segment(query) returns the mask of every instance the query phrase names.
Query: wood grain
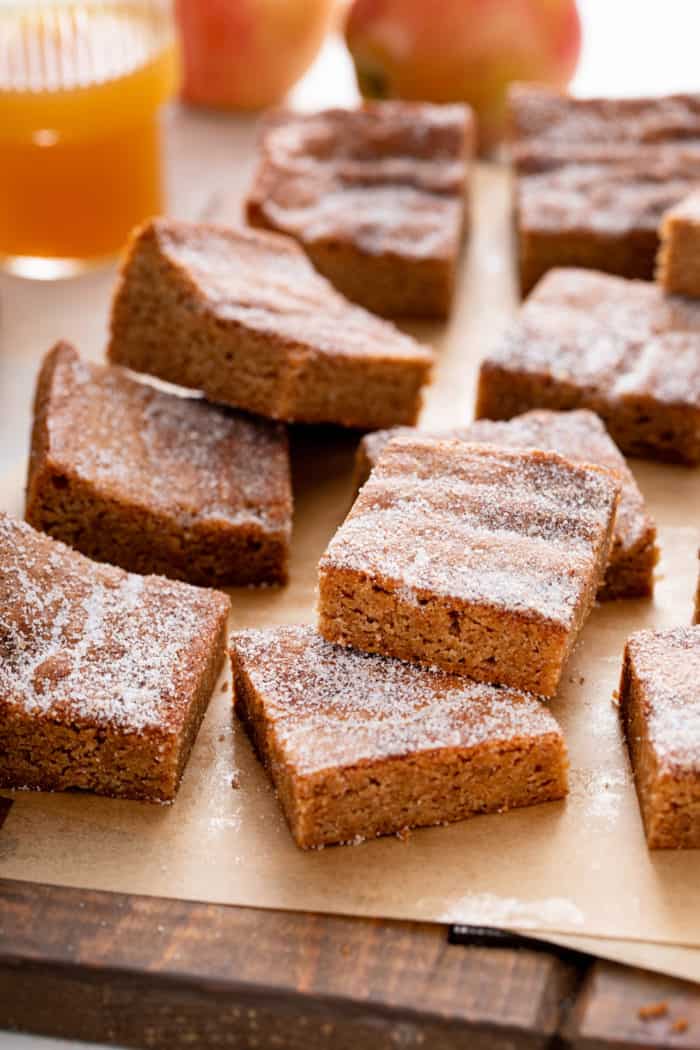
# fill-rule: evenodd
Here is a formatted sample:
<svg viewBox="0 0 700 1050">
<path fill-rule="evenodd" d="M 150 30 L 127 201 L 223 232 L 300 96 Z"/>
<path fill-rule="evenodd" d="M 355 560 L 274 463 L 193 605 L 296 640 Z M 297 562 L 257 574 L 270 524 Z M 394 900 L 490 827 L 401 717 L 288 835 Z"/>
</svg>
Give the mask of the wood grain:
<svg viewBox="0 0 700 1050">
<path fill-rule="evenodd" d="M 691 983 L 599 960 L 590 968 L 563 1031 L 566 1040 L 580 1050 L 596 1050 L 621 1045 L 633 1047 L 674 1047 L 693 1050 L 700 1047 L 700 987 Z M 658 1016 L 644 1016 L 646 1012 L 655 1013 L 658 1006 Z"/>
<path fill-rule="evenodd" d="M 250 1047 L 314 1048 L 333 1045 L 334 1050 L 423 1046 L 438 1050 L 468 1047 L 546 1046 L 560 1028 L 563 1006 L 580 979 L 576 967 L 548 954 L 527 951 L 464 947 L 448 944 L 445 927 L 428 924 L 394 923 L 206 905 L 151 898 L 91 892 L 5 881 L 0 886 L 0 1026 L 133 1046 L 170 1047 L 193 1044 Z"/>
</svg>

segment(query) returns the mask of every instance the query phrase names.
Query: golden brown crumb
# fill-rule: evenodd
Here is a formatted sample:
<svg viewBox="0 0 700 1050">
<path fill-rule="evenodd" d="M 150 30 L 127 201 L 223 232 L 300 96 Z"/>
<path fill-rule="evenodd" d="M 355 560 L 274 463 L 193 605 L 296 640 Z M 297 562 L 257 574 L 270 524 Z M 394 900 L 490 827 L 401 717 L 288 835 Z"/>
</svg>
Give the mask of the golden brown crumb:
<svg viewBox="0 0 700 1050">
<path fill-rule="evenodd" d="M 645 1021 L 666 1016 L 668 1013 L 668 1004 L 665 1000 L 646 1004 L 639 1008 L 638 1013 L 639 1018 Z"/>
<path fill-rule="evenodd" d="M 671 1026 L 671 1031 L 677 1033 L 683 1033 L 687 1031 L 689 1026 L 689 1021 L 685 1018 L 678 1018 Z"/>
<path fill-rule="evenodd" d="M 231 786 L 233 790 L 238 790 L 240 787 L 240 777 L 238 772 L 234 772 L 231 779 Z"/>
<path fill-rule="evenodd" d="M 225 694 L 228 690 L 229 685 L 228 681 L 224 681 L 222 685 L 220 691 Z"/>
<path fill-rule="evenodd" d="M 405 827 L 396 832 L 396 836 L 399 840 L 403 841 L 407 841 L 411 838 L 412 834 L 411 828 Z"/>
</svg>

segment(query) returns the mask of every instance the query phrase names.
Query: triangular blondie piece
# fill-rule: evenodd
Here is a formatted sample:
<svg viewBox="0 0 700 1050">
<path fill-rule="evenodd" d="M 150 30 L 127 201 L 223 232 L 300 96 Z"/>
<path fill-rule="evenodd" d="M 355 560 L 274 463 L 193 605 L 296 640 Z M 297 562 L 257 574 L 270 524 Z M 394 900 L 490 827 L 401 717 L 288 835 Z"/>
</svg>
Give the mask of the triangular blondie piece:
<svg viewBox="0 0 700 1050">
<path fill-rule="evenodd" d="M 344 299 L 313 267 L 294 239 L 245 228 L 235 229 L 157 219 L 134 233 L 113 304 L 109 356 L 113 362 L 204 393 L 208 398 L 275 419 L 311 423 L 332 423 L 366 429 L 416 421 L 421 402 L 421 391 L 430 375 L 434 354 L 392 325 Z"/>
</svg>

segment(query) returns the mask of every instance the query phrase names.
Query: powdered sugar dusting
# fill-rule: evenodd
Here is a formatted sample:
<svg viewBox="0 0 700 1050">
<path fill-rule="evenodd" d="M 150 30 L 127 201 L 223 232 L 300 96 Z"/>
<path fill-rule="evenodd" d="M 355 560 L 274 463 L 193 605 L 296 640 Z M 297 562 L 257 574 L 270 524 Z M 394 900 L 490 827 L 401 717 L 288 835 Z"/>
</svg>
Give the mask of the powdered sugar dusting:
<svg viewBox="0 0 700 1050">
<path fill-rule="evenodd" d="M 320 564 L 321 571 L 344 569 L 371 575 L 400 589 L 401 598 L 419 603 L 434 595 L 481 603 L 567 625 L 572 622 L 583 591 L 596 569 L 598 556 L 615 504 L 619 483 L 608 473 L 575 466 L 553 453 L 524 452 L 456 441 L 441 441 L 416 435 L 392 439 L 349 515 L 330 544 Z"/>
<path fill-rule="evenodd" d="M 527 694 L 474 682 L 466 678 L 332 645 L 309 627 L 280 627 L 237 632 L 231 644 L 263 705 L 266 718 L 286 759 L 299 773 L 308 774 L 325 768 L 449 747 L 508 746 L 519 740 L 533 741 L 548 734 L 562 737 L 557 723 L 542 702 Z"/>
<path fill-rule="evenodd" d="M 700 626 L 663 631 L 642 631 L 632 636 L 627 645 L 634 673 L 643 691 L 643 703 L 647 718 L 650 739 L 663 771 L 682 770 L 700 772 Z"/>
<path fill-rule="evenodd" d="M 413 258 L 442 259 L 457 255 L 464 215 L 464 198 L 471 127 L 465 108 L 397 103 L 349 110 L 335 109 L 313 114 L 285 113 L 270 120 L 262 137 L 260 165 L 251 197 L 269 224 L 309 245 L 344 242 L 368 254 L 396 253 Z"/>
<path fill-rule="evenodd" d="M 401 358 L 428 363 L 434 358 L 432 352 L 392 324 L 347 301 L 314 268 L 294 242 L 278 235 L 242 228 L 236 229 L 158 220 L 154 224 L 164 253 L 196 283 L 206 300 L 206 307 L 224 322 L 234 322 L 249 330 L 329 356 Z"/>
<path fill-rule="evenodd" d="M 161 578 L 131 575 L 110 566 L 99 565 L 6 515 L 0 514 L 0 699 L 5 705 L 17 706 L 28 714 L 64 720 L 84 719 L 101 727 L 113 726 L 133 731 L 155 726 L 165 732 L 176 732 L 186 715 L 193 688 L 191 675 L 198 670 L 227 611 L 228 602 L 225 596 Z"/>
<path fill-rule="evenodd" d="M 291 489 L 286 431 L 280 424 L 264 421 L 193 398 L 177 396 L 133 380 L 120 369 L 83 362 L 72 348 L 64 344 L 55 351 L 46 421 L 49 435 L 49 453 L 58 467 L 95 485 L 101 493 L 172 515 L 185 525 L 205 521 L 272 529 L 288 535 L 291 530 Z"/>
<path fill-rule="evenodd" d="M 488 361 L 502 367 L 539 375 L 547 375 L 558 382 L 570 384 L 582 390 L 582 398 L 599 398 L 606 402 L 638 396 L 700 409 L 700 304 L 666 298 L 657 285 L 583 270 L 551 270 L 521 308 L 518 319 Z"/>
<path fill-rule="evenodd" d="M 620 555 L 624 555 L 647 535 L 653 526 L 637 483 L 618 448 L 609 436 L 599 417 L 587 410 L 561 411 L 535 410 L 506 421 L 479 420 L 468 426 L 428 435 L 443 439 L 450 438 L 472 442 L 483 442 L 504 447 L 538 448 L 557 452 L 575 462 L 598 464 L 612 470 L 619 476 L 622 486 L 615 526 L 615 536 Z M 399 434 L 416 434 L 417 430 L 410 428 L 395 428 L 390 430 L 376 431 L 365 436 L 361 443 L 363 452 L 370 466 L 374 467 L 389 440 Z"/>
</svg>

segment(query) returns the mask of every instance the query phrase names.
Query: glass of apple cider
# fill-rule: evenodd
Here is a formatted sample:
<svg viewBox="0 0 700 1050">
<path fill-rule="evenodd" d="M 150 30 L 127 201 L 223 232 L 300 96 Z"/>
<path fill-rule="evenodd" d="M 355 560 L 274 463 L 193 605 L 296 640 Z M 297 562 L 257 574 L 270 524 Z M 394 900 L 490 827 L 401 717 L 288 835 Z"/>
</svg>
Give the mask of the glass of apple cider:
<svg viewBox="0 0 700 1050">
<path fill-rule="evenodd" d="M 159 136 L 159 110 L 176 88 L 177 54 L 169 6 L 165 0 L 47 0 L 0 0 L 0 267 L 27 277 L 51 279 L 76 273 L 117 254 L 132 227 L 163 208 Z"/>
</svg>

